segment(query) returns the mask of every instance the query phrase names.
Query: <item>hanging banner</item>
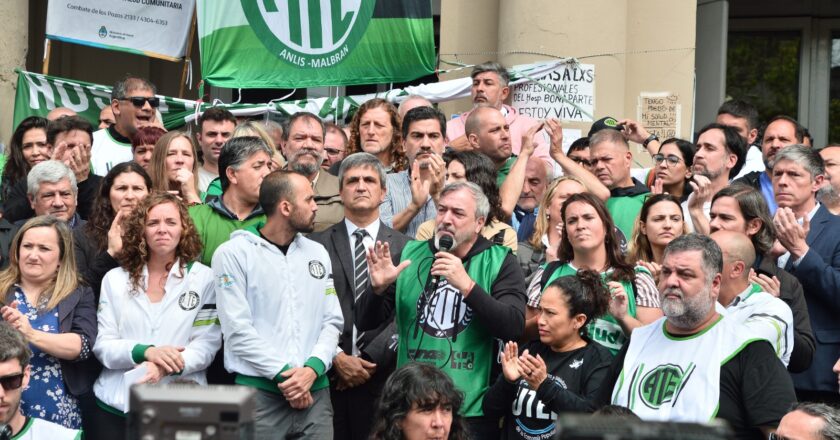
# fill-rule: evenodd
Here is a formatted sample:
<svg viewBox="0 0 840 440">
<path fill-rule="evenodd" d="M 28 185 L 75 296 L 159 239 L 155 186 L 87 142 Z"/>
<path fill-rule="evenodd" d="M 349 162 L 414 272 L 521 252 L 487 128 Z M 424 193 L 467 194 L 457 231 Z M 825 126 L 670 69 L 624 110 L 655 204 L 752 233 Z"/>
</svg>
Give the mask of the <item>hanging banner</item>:
<svg viewBox="0 0 840 440">
<path fill-rule="evenodd" d="M 198 33 L 201 55 L 201 69 L 204 80 L 215 86 L 231 88 L 289 88 L 405 82 L 434 72 L 435 64 L 434 34 L 430 1 L 412 0 L 245 0 L 237 1 L 197 0 Z"/>
<path fill-rule="evenodd" d="M 46 117 L 49 111 L 59 107 L 67 107 L 97 126 L 100 110 L 110 103 L 111 87 L 17 70 L 18 78 L 15 97 L 14 114 L 14 124 L 15 128 L 25 118 L 31 116 L 39 116 Z M 192 101 L 158 95 L 160 102 L 159 110 L 163 117 L 164 126 L 168 129 L 182 126 L 185 115 L 194 111 L 196 103 Z"/>
<path fill-rule="evenodd" d="M 255 117 L 268 114 L 289 115 L 303 111 L 311 112 L 326 121 L 343 121 L 350 117 L 360 105 L 369 100 L 377 97 L 398 104 L 411 95 L 423 96 L 433 103 L 437 103 L 469 97 L 472 80 L 468 77 L 390 90 L 383 93 L 250 104 L 200 103 L 202 111 L 212 106 L 221 106 L 229 110 L 236 116 Z M 14 110 L 14 127 L 28 116 L 46 116 L 49 111 L 57 107 L 68 107 L 93 123 L 97 123 L 100 110 L 110 103 L 111 87 L 18 70 L 18 77 Z M 164 126 L 168 130 L 180 128 L 196 119 L 200 112 L 196 107 L 200 104 L 194 101 L 157 95 L 161 100 L 160 108 Z M 569 63 L 577 63 L 572 59 L 568 59 L 513 66 L 510 70 L 511 86 L 532 82 L 532 78 L 539 78 Z"/>
<path fill-rule="evenodd" d="M 172 61 L 176 61 L 184 57 L 196 0 L 49 0 L 47 13 L 46 34 L 47 39 L 63 41 L 105 49 L 123 51 Z"/>
</svg>

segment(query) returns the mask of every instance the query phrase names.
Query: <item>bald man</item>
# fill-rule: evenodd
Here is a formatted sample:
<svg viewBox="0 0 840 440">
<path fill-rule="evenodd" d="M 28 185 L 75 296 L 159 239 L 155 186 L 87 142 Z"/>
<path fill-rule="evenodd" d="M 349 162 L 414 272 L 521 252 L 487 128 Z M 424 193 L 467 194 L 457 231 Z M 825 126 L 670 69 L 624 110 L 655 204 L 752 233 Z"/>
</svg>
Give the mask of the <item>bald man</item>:
<svg viewBox="0 0 840 440">
<path fill-rule="evenodd" d="M 723 256 L 723 266 L 720 292 L 718 298 L 718 311 L 728 318 L 733 318 L 745 324 L 757 338 L 765 339 L 771 343 L 777 355 L 784 365 L 788 365 L 793 347 L 793 337 L 794 327 L 791 309 L 781 300 L 762 290 L 759 285 L 751 283 L 749 279 L 750 271 L 756 257 L 750 238 L 739 232 L 719 230 L 710 236 L 721 249 Z"/>
<path fill-rule="evenodd" d="M 49 112 L 46 117 L 50 121 L 54 121 L 60 118 L 70 116 L 75 116 L 78 114 L 73 110 L 66 107 L 57 107 Z"/>
<path fill-rule="evenodd" d="M 433 104 L 427 99 L 419 95 L 411 95 L 399 104 L 398 113 L 401 120 L 402 120 L 407 112 L 414 108 L 424 106 L 433 107 Z"/>
<path fill-rule="evenodd" d="M 499 110 L 489 106 L 481 106 L 472 111 L 465 124 L 466 137 L 472 149 L 481 153 L 490 158 L 497 170 L 497 184 L 500 188 L 516 159 L 512 150 L 510 127 L 505 118 Z"/>
</svg>

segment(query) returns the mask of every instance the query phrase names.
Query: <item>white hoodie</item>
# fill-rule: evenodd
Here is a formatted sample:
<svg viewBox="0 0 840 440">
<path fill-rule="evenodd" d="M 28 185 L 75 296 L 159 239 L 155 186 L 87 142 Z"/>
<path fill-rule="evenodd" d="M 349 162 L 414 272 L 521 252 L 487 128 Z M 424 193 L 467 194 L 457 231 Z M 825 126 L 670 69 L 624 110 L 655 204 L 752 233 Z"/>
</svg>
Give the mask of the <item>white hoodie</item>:
<svg viewBox="0 0 840 440">
<path fill-rule="evenodd" d="M 251 232 L 240 230 L 233 233 L 230 240 L 221 245 L 215 252 L 212 262 L 213 273 L 216 279 L 216 295 L 224 339 L 224 363 L 227 371 L 273 381 L 282 370 L 311 364 L 314 358 L 323 363 L 323 371 L 313 368 L 321 375 L 330 368 L 343 326 L 342 310 L 334 289 L 329 255 L 322 245 L 297 234 L 285 255 L 273 244 Z"/>
</svg>

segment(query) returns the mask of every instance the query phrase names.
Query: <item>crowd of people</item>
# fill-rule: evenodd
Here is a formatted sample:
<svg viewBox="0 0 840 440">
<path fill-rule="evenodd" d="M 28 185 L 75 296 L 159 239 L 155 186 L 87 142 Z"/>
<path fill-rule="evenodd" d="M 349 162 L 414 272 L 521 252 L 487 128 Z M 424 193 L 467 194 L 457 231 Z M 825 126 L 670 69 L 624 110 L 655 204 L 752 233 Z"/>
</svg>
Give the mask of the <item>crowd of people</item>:
<svg viewBox="0 0 840 440">
<path fill-rule="evenodd" d="M 507 105 L 510 78 L 505 67 L 489 61 L 472 69 L 474 109 L 449 120 L 424 97 L 410 96 L 398 105 L 376 98 L 362 104 L 345 128 L 306 112 L 293 113 L 283 124 L 240 120 L 222 107 L 207 108 L 190 129 L 166 131 L 160 124 L 155 86 L 143 78 L 127 77 L 117 83 L 97 127 L 66 109 L 23 120 L 14 131 L 2 166 L 0 236 L 0 316 L 0 424 L 12 438 L 122 438 L 127 430 L 128 388 L 135 383 L 233 384 L 254 389 L 256 438 L 379 439 L 544 439 L 554 437 L 559 413 L 621 414 L 641 420 L 699 423 L 723 419 L 737 438 L 837 439 L 840 431 L 840 326 L 840 145 L 814 146 L 806 129 L 786 115 L 760 123 L 757 110 L 746 101 L 730 100 L 721 105 L 716 121 L 700 129 L 695 140 L 660 139 L 634 120 L 603 117 L 566 150 L 559 120 L 535 121 Z M 652 168 L 635 168 L 633 142 L 651 155 Z"/>
</svg>

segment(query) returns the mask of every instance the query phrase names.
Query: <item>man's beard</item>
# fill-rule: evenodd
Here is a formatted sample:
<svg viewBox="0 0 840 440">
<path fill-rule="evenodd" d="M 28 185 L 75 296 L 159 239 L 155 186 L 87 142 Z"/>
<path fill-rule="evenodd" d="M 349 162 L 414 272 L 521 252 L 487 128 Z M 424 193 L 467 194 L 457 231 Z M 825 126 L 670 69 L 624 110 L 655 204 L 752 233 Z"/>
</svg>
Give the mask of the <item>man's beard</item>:
<svg viewBox="0 0 840 440">
<path fill-rule="evenodd" d="M 306 220 L 301 219 L 297 212 L 293 212 L 293 214 L 290 219 L 290 226 L 297 232 L 303 233 L 305 234 L 313 232 L 314 228 L 314 220 L 315 216 L 310 214 L 312 216 Z"/>
<path fill-rule="evenodd" d="M 835 205 L 840 204 L 840 194 L 834 186 L 829 182 L 817 191 L 817 199 L 822 203 L 829 205 Z"/>
<path fill-rule="evenodd" d="M 308 148 L 303 148 L 295 153 L 289 161 L 289 166 L 292 170 L 307 176 L 314 174 L 320 170 L 321 163 L 323 162 L 323 157 L 318 155 L 316 151 Z M 299 159 L 304 155 L 309 155 L 315 158 L 316 162 L 301 162 Z"/>
<path fill-rule="evenodd" d="M 710 181 L 715 179 L 722 175 L 726 168 L 722 168 L 714 171 L 709 170 L 706 166 L 702 171 L 695 171 L 694 174 L 703 176 L 709 179 Z"/>
<path fill-rule="evenodd" d="M 708 315 L 710 310 L 714 305 L 715 299 L 711 298 L 711 286 L 706 285 L 701 292 L 689 298 L 677 287 L 669 287 L 660 293 L 661 308 L 670 323 L 676 327 L 682 329 L 694 329 L 703 322 Z M 680 300 L 665 298 L 665 294 L 675 294 L 679 294 L 682 299 Z"/>
</svg>

